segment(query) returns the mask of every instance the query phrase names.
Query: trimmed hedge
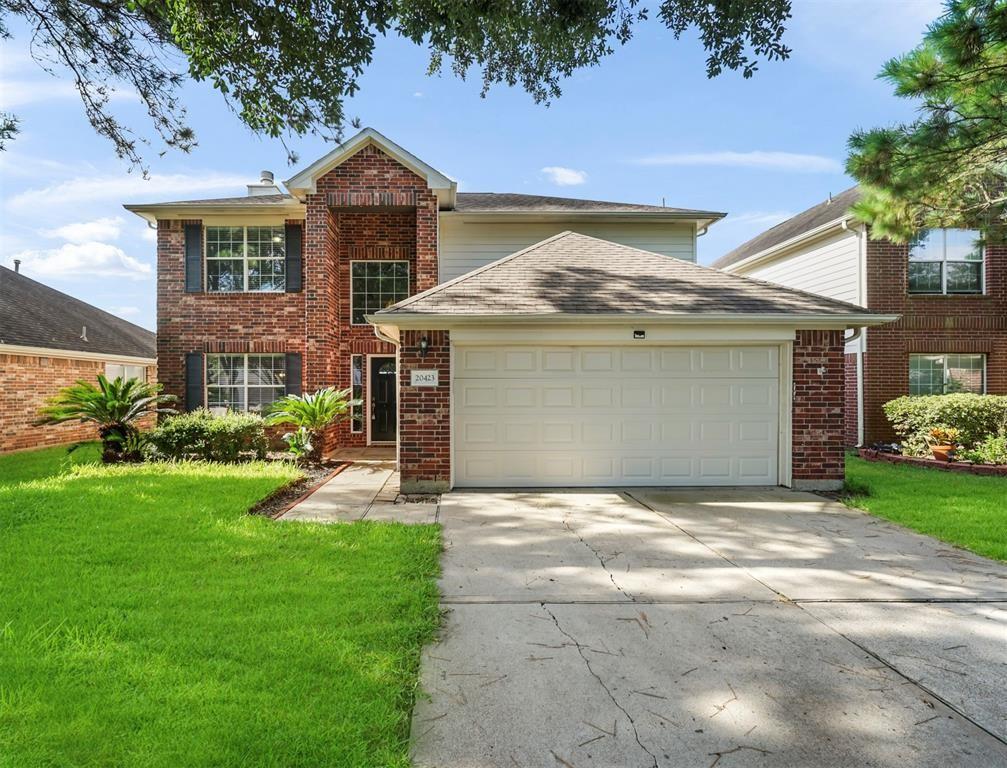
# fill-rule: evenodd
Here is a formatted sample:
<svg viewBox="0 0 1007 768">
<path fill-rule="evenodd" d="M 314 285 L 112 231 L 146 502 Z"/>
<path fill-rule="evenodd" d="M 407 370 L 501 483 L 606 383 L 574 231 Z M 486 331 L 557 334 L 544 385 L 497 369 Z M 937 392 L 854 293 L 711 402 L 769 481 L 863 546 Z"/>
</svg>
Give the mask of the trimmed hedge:
<svg viewBox="0 0 1007 768">
<path fill-rule="evenodd" d="M 927 456 L 930 452 L 926 437 L 930 429 L 937 427 L 947 427 L 959 430 L 959 444 L 967 449 L 973 448 L 990 436 L 996 434 L 1007 425 L 1007 396 L 964 393 L 941 395 L 919 396 L 904 396 L 885 403 L 883 409 L 894 430 L 901 440 L 904 454 L 912 456 Z"/>
<path fill-rule="evenodd" d="M 251 413 L 229 412 L 222 416 L 215 416 L 205 409 L 200 409 L 167 418 L 150 432 L 150 440 L 160 456 L 171 459 L 198 459 L 223 462 L 236 462 L 244 458 L 265 458 L 268 445 L 263 418 L 257 414 Z"/>
</svg>

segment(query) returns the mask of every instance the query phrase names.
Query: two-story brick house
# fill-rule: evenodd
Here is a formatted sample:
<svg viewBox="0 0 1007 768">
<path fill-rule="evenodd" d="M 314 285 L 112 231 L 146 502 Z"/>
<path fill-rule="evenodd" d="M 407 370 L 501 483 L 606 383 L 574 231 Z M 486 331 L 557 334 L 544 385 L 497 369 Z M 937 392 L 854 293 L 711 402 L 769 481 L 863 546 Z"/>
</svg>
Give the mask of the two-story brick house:
<svg viewBox="0 0 1007 768">
<path fill-rule="evenodd" d="M 724 215 L 719 212 L 515 194 L 458 192 L 454 181 L 372 129 L 366 129 L 288 180 L 284 194 L 267 175 L 243 197 L 127 206 L 158 229 L 158 355 L 160 379 L 190 407 L 257 409 L 284 392 L 311 391 L 324 386 L 352 387 L 364 405 L 327 437 L 327 447 L 396 444 L 404 489 L 442 489 L 456 485 L 753 484 L 835 486 L 842 476 L 842 334 L 846 329 L 888 320 L 847 304 L 734 277 L 696 266 L 695 238 Z"/>
<path fill-rule="evenodd" d="M 718 259 L 713 265 L 727 272 L 769 281 L 857 304 L 878 313 L 900 315 L 897 322 L 864 330 L 846 346 L 847 405 L 846 442 L 852 446 L 896 439 L 882 409 L 883 403 L 906 394 L 938 394 L 955 391 L 1007 393 L 1007 246 L 1000 244 L 983 245 L 980 232 L 952 229 L 923 231 L 912 243 L 900 244 L 871 237 L 869 228 L 855 220 L 849 208 L 859 199 L 856 186 L 813 207 L 764 232 Z"/>
</svg>

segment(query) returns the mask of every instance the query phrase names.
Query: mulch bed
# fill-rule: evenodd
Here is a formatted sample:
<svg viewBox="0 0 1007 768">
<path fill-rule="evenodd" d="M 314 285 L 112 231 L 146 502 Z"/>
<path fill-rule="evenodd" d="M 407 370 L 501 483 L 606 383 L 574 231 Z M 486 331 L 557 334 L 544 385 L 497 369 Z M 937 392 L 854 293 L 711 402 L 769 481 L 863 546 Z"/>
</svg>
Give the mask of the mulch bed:
<svg viewBox="0 0 1007 768">
<path fill-rule="evenodd" d="M 259 502 L 249 510 L 250 514 L 265 516 L 274 519 L 278 518 L 296 504 L 309 496 L 323 484 L 349 466 L 351 462 L 326 462 L 319 466 L 310 466 L 301 468 L 305 476 L 301 479 L 278 489 L 269 496 Z"/>
<path fill-rule="evenodd" d="M 858 452 L 861 458 L 872 461 L 879 461 L 897 464 L 906 464 L 940 471 L 964 473 L 989 476 L 1007 476 L 1007 465 L 996 465 L 974 464 L 962 461 L 941 462 L 931 459 L 906 456 L 862 448 Z"/>
</svg>

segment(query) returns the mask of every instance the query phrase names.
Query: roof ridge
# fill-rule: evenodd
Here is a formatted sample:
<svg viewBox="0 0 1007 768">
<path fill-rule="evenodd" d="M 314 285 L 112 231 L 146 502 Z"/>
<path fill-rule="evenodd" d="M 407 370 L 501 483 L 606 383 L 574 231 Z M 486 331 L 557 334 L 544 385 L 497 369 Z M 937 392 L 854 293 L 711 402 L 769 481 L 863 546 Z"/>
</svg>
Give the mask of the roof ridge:
<svg viewBox="0 0 1007 768">
<path fill-rule="evenodd" d="M 476 269 L 449 280 L 380 310 L 376 314 L 398 310 L 455 285 L 482 274 L 561 238 L 571 235 L 579 234 L 569 230 L 565 230 L 513 253 L 496 260 Z"/>
</svg>

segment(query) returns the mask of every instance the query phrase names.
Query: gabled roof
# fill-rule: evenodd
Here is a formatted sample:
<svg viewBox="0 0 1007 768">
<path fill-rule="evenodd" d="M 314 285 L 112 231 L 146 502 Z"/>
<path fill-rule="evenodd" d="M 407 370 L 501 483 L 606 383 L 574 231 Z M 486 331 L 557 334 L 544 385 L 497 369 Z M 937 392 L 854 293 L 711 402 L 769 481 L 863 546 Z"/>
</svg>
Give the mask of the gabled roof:
<svg viewBox="0 0 1007 768">
<path fill-rule="evenodd" d="M 456 183 L 417 157 L 372 128 L 368 126 L 321 158 L 299 172 L 283 183 L 295 197 L 315 192 L 316 180 L 365 147 L 373 145 L 425 179 L 430 189 L 452 195 L 456 187 Z"/>
<path fill-rule="evenodd" d="M 152 359 L 156 357 L 156 334 L 36 281 L 5 267 L 0 267 L 0 344 L 105 354 L 116 356 Z M 87 341 L 82 340 L 81 335 L 85 326 Z"/>
<path fill-rule="evenodd" d="M 589 200 L 574 198 L 508 193 L 482 192 L 458 192 L 454 211 L 465 213 L 535 212 L 540 213 L 634 213 L 683 214 L 693 218 L 722 218 L 724 213 L 690 209 L 630 203 Z"/>
<path fill-rule="evenodd" d="M 729 274 L 682 260 L 567 231 L 378 312 L 371 319 L 373 323 L 394 325 L 396 320 L 411 316 L 492 317 L 496 318 L 578 316 L 674 318 L 701 323 L 710 319 L 746 321 L 747 316 L 848 320 L 856 317 L 859 325 L 870 324 L 869 315 L 861 307 L 766 282 Z"/>
<path fill-rule="evenodd" d="M 837 225 L 845 219 L 850 217 L 850 208 L 860 197 L 859 187 L 855 186 L 810 208 L 754 237 L 713 262 L 712 266 L 720 270 L 756 255 L 765 253 L 833 223 Z"/>
</svg>

